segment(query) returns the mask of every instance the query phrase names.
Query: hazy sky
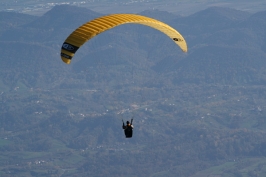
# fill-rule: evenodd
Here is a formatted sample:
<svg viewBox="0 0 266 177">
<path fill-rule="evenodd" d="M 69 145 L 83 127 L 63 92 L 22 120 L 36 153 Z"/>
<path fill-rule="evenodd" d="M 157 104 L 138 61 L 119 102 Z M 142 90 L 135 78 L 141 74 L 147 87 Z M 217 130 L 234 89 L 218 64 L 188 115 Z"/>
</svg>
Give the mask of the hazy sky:
<svg viewBox="0 0 266 177">
<path fill-rule="evenodd" d="M 157 9 L 166 11 L 181 15 L 188 15 L 207 8 L 211 6 L 215 6 L 230 7 L 235 9 L 247 11 L 252 12 L 262 11 L 266 10 L 266 0 L 202 0 L 53 0 L 0 0 L 0 11 L 13 11 L 35 15 L 41 15 L 52 8 L 54 6 L 60 4 L 67 4 L 79 6 L 88 8 L 95 11 L 106 14 L 111 13 L 138 13 L 145 10 L 152 9 Z"/>
</svg>

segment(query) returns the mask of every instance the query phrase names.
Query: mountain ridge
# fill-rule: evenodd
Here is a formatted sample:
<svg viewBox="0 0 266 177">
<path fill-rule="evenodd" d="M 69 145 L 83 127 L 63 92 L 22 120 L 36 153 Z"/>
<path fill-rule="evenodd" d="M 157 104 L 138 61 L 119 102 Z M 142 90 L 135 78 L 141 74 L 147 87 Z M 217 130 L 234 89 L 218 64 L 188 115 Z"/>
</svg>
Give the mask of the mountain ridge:
<svg viewBox="0 0 266 177">
<path fill-rule="evenodd" d="M 188 53 L 183 53 L 173 41 L 160 32 L 145 26 L 133 24 L 122 25 L 107 31 L 91 39 L 78 50 L 70 65 L 66 65 L 60 58 L 61 45 L 68 35 L 82 23 L 102 15 L 85 8 L 63 5 L 54 8 L 41 17 L 21 16 L 23 23 L 4 29 L 0 36 L 1 51 L 0 74 L 0 176 L 60 176 L 64 177 L 83 176 L 188 176 L 199 177 L 219 174 L 225 176 L 265 176 L 265 130 L 266 126 L 265 117 L 266 52 L 263 47 L 265 37 L 263 29 L 265 20 L 263 16 L 264 12 L 253 14 L 226 8 L 210 8 L 187 17 L 177 16 L 168 12 L 156 11 L 146 11 L 142 13 L 164 20 L 183 35 L 188 45 Z M 123 121 L 134 117 L 134 134 L 132 139 L 125 139 L 121 126 Z M 255 18 L 253 26 L 247 25 Z M 8 23 L 9 19 L 2 19 L 4 23 Z"/>
</svg>

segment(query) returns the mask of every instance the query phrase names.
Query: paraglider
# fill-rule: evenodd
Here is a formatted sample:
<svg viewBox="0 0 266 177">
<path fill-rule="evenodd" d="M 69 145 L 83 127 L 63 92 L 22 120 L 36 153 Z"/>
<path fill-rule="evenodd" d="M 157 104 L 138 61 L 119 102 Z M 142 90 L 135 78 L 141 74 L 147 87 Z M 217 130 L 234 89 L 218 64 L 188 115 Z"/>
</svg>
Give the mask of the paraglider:
<svg viewBox="0 0 266 177">
<path fill-rule="evenodd" d="M 76 52 L 82 45 L 95 36 L 105 31 L 115 27 L 123 24 L 132 23 L 144 25 L 149 26 L 162 32 L 172 39 L 181 49 L 183 52 L 187 52 L 187 45 L 185 40 L 181 34 L 173 28 L 166 24 L 160 21 L 144 16 L 133 14 L 112 14 L 97 18 L 84 24 L 72 32 L 67 38 L 64 42 L 61 49 L 61 58 L 65 63 L 70 64 L 71 60 Z"/>
<path fill-rule="evenodd" d="M 133 132 L 134 126 L 132 125 L 133 119 L 131 119 L 131 122 L 127 121 L 125 126 L 124 122 L 123 121 L 122 129 L 124 129 L 124 133 L 126 138 L 131 138 L 133 136 Z"/>
<path fill-rule="evenodd" d="M 72 32 L 66 39 L 63 44 L 61 48 L 61 60 L 67 64 L 70 64 L 73 57 L 79 48 L 85 43 L 97 35 L 108 30 L 117 26 L 130 23 L 135 24 L 145 25 L 151 27 L 160 31 L 170 38 L 173 42 L 179 46 L 183 52 L 187 52 L 187 45 L 185 40 L 181 34 L 176 30 L 170 26 L 162 22 L 155 19 L 140 15 L 132 14 L 112 14 L 97 18 L 86 23 L 81 26 Z M 133 127 L 132 123 L 133 119 L 132 118 L 130 123 L 128 120 L 126 126 L 123 121 L 122 127 L 124 131 L 126 138 L 131 138 L 133 134 Z"/>
</svg>

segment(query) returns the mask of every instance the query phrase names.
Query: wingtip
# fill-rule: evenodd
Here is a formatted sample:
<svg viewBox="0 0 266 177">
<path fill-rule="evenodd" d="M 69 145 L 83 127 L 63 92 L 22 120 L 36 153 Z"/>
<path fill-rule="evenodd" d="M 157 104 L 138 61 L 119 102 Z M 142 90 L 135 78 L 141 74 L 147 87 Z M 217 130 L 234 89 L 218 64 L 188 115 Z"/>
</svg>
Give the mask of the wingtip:
<svg viewBox="0 0 266 177">
<path fill-rule="evenodd" d="M 62 61 L 67 64 L 70 64 L 71 62 L 71 60 L 66 58 L 61 57 Z"/>
</svg>

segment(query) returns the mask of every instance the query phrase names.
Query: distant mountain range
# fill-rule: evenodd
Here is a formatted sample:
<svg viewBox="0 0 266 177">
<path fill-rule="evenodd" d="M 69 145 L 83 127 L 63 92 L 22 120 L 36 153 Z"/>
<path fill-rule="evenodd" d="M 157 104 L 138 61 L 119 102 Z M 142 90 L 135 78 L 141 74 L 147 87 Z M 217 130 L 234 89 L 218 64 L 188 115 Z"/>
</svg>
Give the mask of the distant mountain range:
<svg viewBox="0 0 266 177">
<path fill-rule="evenodd" d="M 185 82 L 209 83 L 246 84 L 253 83 L 264 84 L 265 72 L 264 72 L 266 52 L 265 32 L 266 24 L 266 11 L 253 14 L 233 9 L 216 7 L 212 7 L 207 9 L 185 17 L 177 16 L 168 12 L 156 10 L 149 10 L 144 11 L 140 14 L 161 20 L 177 29 L 185 38 L 188 44 L 189 52 L 183 55 L 174 44 L 169 39 L 159 32 L 147 27 L 135 25 L 126 25 L 118 27 L 100 35 L 81 48 L 75 57 L 73 65 L 66 68 L 74 68 L 75 72 L 79 72 L 91 66 L 100 65 L 119 64 L 130 67 L 135 66 L 151 72 L 155 71 L 161 73 L 171 72 L 173 80 Z M 14 13 L 1 12 L 1 24 L 6 28 L 1 28 L 0 35 L 0 41 L 2 44 L 2 52 L 1 67 L 5 69 L 0 72 L 22 72 L 26 68 L 35 68 L 38 63 L 41 67 L 28 75 L 26 73 L 15 77 L 23 83 L 27 82 L 29 87 L 38 87 L 37 82 L 29 82 L 28 80 L 34 76 L 45 81 L 45 77 L 51 79 L 51 75 L 60 75 L 62 69 L 67 67 L 60 63 L 59 53 L 61 45 L 65 38 L 77 27 L 86 22 L 102 15 L 85 8 L 65 5 L 56 6 L 41 17 L 26 15 L 21 15 Z M 10 76 L 9 82 L 13 81 L 15 76 Z M 139 53 L 137 57 L 131 54 L 135 52 Z M 55 83 L 57 79 L 52 77 Z M 49 85 L 48 81 L 45 85 Z"/>
</svg>

